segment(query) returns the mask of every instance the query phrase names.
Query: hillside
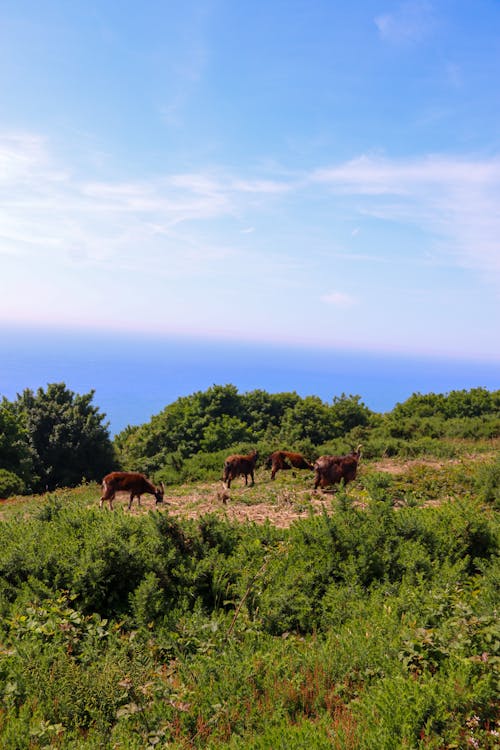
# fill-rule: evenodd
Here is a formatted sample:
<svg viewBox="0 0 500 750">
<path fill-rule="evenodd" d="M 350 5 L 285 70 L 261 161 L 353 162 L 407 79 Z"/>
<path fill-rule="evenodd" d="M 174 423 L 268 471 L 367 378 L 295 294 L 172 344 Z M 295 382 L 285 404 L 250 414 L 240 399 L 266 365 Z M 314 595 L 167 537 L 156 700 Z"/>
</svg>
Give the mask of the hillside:
<svg viewBox="0 0 500 750">
<path fill-rule="evenodd" d="M 492 435 L 493 421 L 461 421 L 460 431 L 472 430 L 477 437 L 428 437 L 429 422 L 393 421 L 399 431 L 414 431 L 413 440 L 373 431 L 368 434 L 355 481 L 315 493 L 311 470 L 279 472 L 273 482 L 262 455 L 252 487 L 237 478 L 223 498 L 221 477 L 224 451 L 187 458 L 177 473 L 191 476 L 189 481 L 166 476 L 165 503 L 156 507 L 150 494 L 128 512 L 126 496 L 116 497 L 114 511 L 99 508 L 100 485 L 93 481 L 36 495 L 14 495 L 0 503 L 0 746 L 6 750 L 154 750 L 286 750 L 451 750 L 473 748 L 496 750 L 500 733 L 498 678 L 500 661 L 499 582 L 500 439 Z"/>
<path fill-rule="evenodd" d="M 141 515 L 153 509 L 175 517 L 193 519 L 210 513 L 230 521 L 263 523 L 267 521 L 279 527 L 287 527 L 295 521 L 311 515 L 333 512 L 338 495 L 343 493 L 338 486 L 323 490 L 313 491 L 313 472 L 298 470 L 279 472 L 275 480 L 271 482 L 269 469 L 257 468 L 255 485 L 245 486 L 243 478 L 234 481 L 230 491 L 226 491 L 221 481 L 198 481 L 169 486 L 166 491 L 164 504 L 156 506 L 152 496 L 144 495 L 140 508 L 135 499 L 130 514 Z M 459 457 L 445 459 L 432 456 L 412 459 L 404 458 L 362 459 L 356 480 L 347 487 L 347 495 L 354 506 L 365 508 L 371 495 L 383 496 L 394 507 L 434 505 L 450 498 L 462 497 L 470 493 L 474 478 L 483 467 L 494 461 L 500 450 L 500 439 L 492 439 L 486 443 L 472 442 L 462 444 Z M 20 509 L 37 508 L 53 498 L 70 496 L 81 497 L 87 507 L 97 506 L 101 491 L 100 486 L 90 484 L 71 491 L 63 489 L 33 497 L 16 497 L 0 500 L 0 518 L 8 516 Z M 127 510 L 128 498 L 127 493 L 118 493 L 113 507 L 118 510 Z"/>
</svg>

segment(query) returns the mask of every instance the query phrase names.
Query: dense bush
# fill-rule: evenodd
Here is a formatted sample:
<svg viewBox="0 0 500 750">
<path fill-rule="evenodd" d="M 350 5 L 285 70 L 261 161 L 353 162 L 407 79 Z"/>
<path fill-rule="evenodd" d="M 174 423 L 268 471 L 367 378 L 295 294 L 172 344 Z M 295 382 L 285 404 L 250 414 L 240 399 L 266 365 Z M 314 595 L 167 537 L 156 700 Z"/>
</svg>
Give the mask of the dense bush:
<svg viewBox="0 0 500 750">
<path fill-rule="evenodd" d="M 22 415 L 19 414 L 14 405 L 3 398 L 0 404 L 0 469 L 11 472 L 28 484 L 33 474 L 33 456 L 29 446 L 27 433 L 23 422 Z"/>
<path fill-rule="evenodd" d="M 294 393 L 269 394 L 260 390 L 239 394 L 234 385 L 219 386 L 181 398 L 167 407 L 149 423 L 136 428 L 129 427 L 115 438 L 115 446 L 122 463 L 127 468 L 160 475 L 168 483 L 201 478 L 200 467 L 206 465 L 209 478 L 214 478 L 216 460 L 222 466 L 224 452 L 235 452 L 243 444 L 253 447 L 265 445 L 262 455 L 278 448 L 305 452 L 310 459 L 322 454 L 347 452 L 362 444 L 365 458 L 398 455 L 409 457 L 432 455 L 449 457 L 457 453 L 456 440 L 486 440 L 500 436 L 500 391 L 491 392 L 481 388 L 444 394 L 415 394 L 385 415 L 372 413 L 361 401 L 359 396 L 341 394 L 328 404 L 313 396 L 303 398 Z"/>
<path fill-rule="evenodd" d="M 500 472 L 498 458 L 491 460 L 491 438 L 498 434 L 498 394 L 479 390 L 413 397 L 387 415 L 374 415 L 353 396 L 342 396 L 328 405 L 315 398 L 255 391 L 241 396 L 233 386 L 216 387 L 174 403 L 147 425 L 125 430 L 114 443 L 127 467 L 142 469 L 171 483 L 204 480 L 203 489 L 219 479 L 226 453 L 259 448 L 259 472 L 266 457 L 276 446 L 301 450 L 311 459 L 321 453 L 343 453 L 362 442 L 364 458 L 395 455 L 401 458 L 462 456 L 444 469 L 441 461 L 417 463 L 394 475 L 364 465 L 355 484 L 323 497 L 324 513 L 308 514 L 311 493 L 302 493 L 302 519 L 287 529 L 265 524 L 237 524 L 215 515 L 182 521 L 170 516 L 168 509 L 141 514 L 99 511 L 95 484 L 24 499 L 21 511 L 3 506 L 0 537 L 0 746 L 9 750 L 147 748 L 262 749 L 272 748 L 334 750 L 426 748 L 497 748 L 499 735 L 497 675 L 500 662 L 498 523 Z M 0 482 L 31 481 L 35 465 L 39 478 L 53 477 L 43 462 L 68 462 L 59 482 L 76 483 L 83 476 L 82 462 L 75 474 L 67 449 L 102 447 L 95 478 L 108 469 L 110 443 L 90 394 L 78 398 L 59 385 L 37 395 L 28 392 L 13 405 L 3 401 L 0 417 Z M 278 502 L 291 502 L 280 478 L 264 491 Z M 99 440 L 75 441 L 84 413 Z M 460 441 L 487 454 L 471 468 Z M 261 489 L 260 481 L 245 496 L 253 503 Z"/>
<path fill-rule="evenodd" d="M 32 491 L 51 490 L 59 486 L 73 486 L 80 483 L 83 478 L 91 480 L 100 478 L 115 461 L 113 448 L 107 427 L 103 423 L 104 417 L 92 403 L 94 392 L 83 395 L 78 395 L 67 389 L 63 383 L 48 384 L 46 391 L 39 387 L 36 393 L 27 388 L 12 404 L 4 399 L 0 408 L 0 468 L 16 473 Z"/>
<path fill-rule="evenodd" d="M 0 469 L 0 498 L 6 498 L 12 495 L 21 494 L 25 491 L 25 486 L 22 479 L 12 472 L 5 469 Z"/>
<path fill-rule="evenodd" d="M 74 486 L 84 479 L 98 479 L 109 470 L 120 467 L 143 472 L 168 484 L 199 479 L 204 472 L 212 480 L 221 469 L 225 454 L 236 451 L 243 445 L 259 448 L 262 462 L 266 454 L 279 448 L 304 452 L 311 459 L 325 453 L 346 453 L 362 443 L 364 458 L 400 455 L 408 457 L 431 455 L 447 457 L 457 454 L 459 440 L 488 440 L 500 437 L 500 391 L 490 392 L 483 388 L 439 394 L 415 394 L 385 415 L 374 413 L 363 404 L 359 396 L 342 394 L 327 403 L 315 396 L 301 397 L 295 393 L 268 394 L 262 389 L 240 394 L 234 385 L 214 385 L 206 391 L 179 398 L 145 424 L 127 428 L 116 436 L 112 446 L 103 416 L 92 403 L 93 392 L 82 396 L 69 392 L 63 384 L 50 384 L 46 390 L 25 391 L 12 404 L 3 399 L 0 409 L 0 467 L 21 477 L 28 489 L 40 491 L 58 486 Z"/>
<path fill-rule="evenodd" d="M 184 463 L 201 453 L 233 452 L 243 443 L 251 445 L 264 444 L 269 452 L 283 446 L 298 450 L 303 445 L 316 446 L 334 437 L 339 437 L 357 427 L 367 426 L 375 415 L 361 403 L 359 396 L 337 396 L 330 405 L 313 396 L 302 398 L 295 393 L 268 394 L 260 389 L 241 395 L 233 385 L 225 385 L 211 388 L 180 399 L 168 406 L 148 423 L 137 428 L 128 428 L 116 437 L 115 444 L 121 461 L 125 467 L 150 473 L 161 471 L 164 477 L 173 481 L 180 481 L 186 475 L 181 471 Z"/>
<path fill-rule="evenodd" d="M 395 492 L 405 491 L 401 478 L 375 472 L 364 476 L 365 509 L 355 507 L 341 490 L 331 503 L 333 512 L 307 517 L 286 529 L 264 525 L 235 524 L 213 515 L 180 522 L 166 511 L 137 514 L 99 511 L 95 506 L 95 488 L 50 495 L 23 512 L 5 517 L 0 525 L 0 746 L 14 749 L 122 747 L 265 748 L 330 748 L 481 747 L 490 750 L 497 746 L 495 673 L 500 659 L 498 623 L 498 519 L 489 499 L 497 477 L 487 463 L 471 478 L 460 465 L 443 475 L 418 472 L 404 480 L 418 492 L 449 494 L 465 482 L 461 496 L 433 507 L 391 507 Z M 83 492 L 93 501 L 91 509 L 82 502 Z"/>
</svg>

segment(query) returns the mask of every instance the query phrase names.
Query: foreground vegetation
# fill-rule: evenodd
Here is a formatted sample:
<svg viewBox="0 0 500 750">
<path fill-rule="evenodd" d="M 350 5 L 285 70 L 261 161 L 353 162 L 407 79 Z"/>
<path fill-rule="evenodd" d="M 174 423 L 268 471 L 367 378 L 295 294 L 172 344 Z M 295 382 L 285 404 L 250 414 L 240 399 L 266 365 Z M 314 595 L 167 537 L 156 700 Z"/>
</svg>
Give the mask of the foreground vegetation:
<svg viewBox="0 0 500 750">
<path fill-rule="evenodd" d="M 461 460 L 393 461 L 393 472 L 383 471 L 379 462 L 365 459 L 357 481 L 333 494 L 312 493 L 310 473 L 280 474 L 274 483 L 262 468 L 252 489 L 237 483 L 226 508 L 217 499 L 218 482 L 171 485 L 168 507 L 152 512 L 152 502 L 133 512 L 99 510 L 97 484 L 4 503 L 0 526 L 0 747 L 5 748 L 221 748 L 229 750 L 305 749 L 496 748 L 499 742 L 498 691 L 500 633 L 498 628 L 500 467 L 491 440 L 472 455 L 471 443 L 463 444 Z M 300 511 L 300 519 L 281 529 L 271 523 L 237 523 L 231 518 L 238 507 L 281 509 L 284 503 Z"/>
<path fill-rule="evenodd" d="M 189 748 L 233 750 L 391 750 L 421 748 L 492 750 L 500 745 L 499 696 L 500 633 L 498 624 L 500 472 L 500 393 L 480 388 L 446 394 L 416 394 L 384 416 L 369 411 L 356 396 L 340 396 L 328 404 L 294 394 L 238 393 L 234 386 L 217 386 L 169 405 L 147 425 L 129 427 L 112 442 L 91 394 L 77 396 L 58 383 L 0 404 L 0 498 L 0 543 L 0 746 L 7 750 Z M 235 479 L 225 505 L 220 494 L 222 461 L 228 452 L 256 447 L 263 458 L 276 447 L 300 450 L 310 457 L 343 452 L 363 442 L 363 459 L 355 482 L 330 492 L 314 493 L 312 472 L 283 472 L 272 482 L 262 460 L 251 488 Z M 157 511 L 146 496 L 140 509 L 107 511 L 98 509 L 99 480 L 105 472 L 117 467 L 144 471 L 167 485 L 166 505 Z"/>
</svg>

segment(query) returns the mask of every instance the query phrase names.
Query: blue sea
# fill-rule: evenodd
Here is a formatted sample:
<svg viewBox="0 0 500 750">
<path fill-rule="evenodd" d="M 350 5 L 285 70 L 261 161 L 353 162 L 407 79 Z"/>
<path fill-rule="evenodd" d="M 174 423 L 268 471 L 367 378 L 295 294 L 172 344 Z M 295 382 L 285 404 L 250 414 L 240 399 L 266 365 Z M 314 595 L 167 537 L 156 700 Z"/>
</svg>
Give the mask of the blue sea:
<svg viewBox="0 0 500 750">
<path fill-rule="evenodd" d="M 54 330 L 13 327 L 0 329 L 0 396 L 11 400 L 26 388 L 37 389 L 53 382 L 62 382 L 77 394 L 95 390 L 94 403 L 106 417 L 112 436 L 129 425 L 142 424 L 180 397 L 204 390 L 215 384 L 234 384 L 241 393 L 256 389 L 273 393 L 296 391 L 300 396 L 315 395 L 327 403 L 343 393 L 357 395 L 374 411 L 387 412 L 414 393 L 442 393 L 481 386 L 493 390 L 500 388 L 500 361 L 481 362 L 433 357 L 419 357 L 261 344 L 239 343 L 135 334 Z"/>
</svg>

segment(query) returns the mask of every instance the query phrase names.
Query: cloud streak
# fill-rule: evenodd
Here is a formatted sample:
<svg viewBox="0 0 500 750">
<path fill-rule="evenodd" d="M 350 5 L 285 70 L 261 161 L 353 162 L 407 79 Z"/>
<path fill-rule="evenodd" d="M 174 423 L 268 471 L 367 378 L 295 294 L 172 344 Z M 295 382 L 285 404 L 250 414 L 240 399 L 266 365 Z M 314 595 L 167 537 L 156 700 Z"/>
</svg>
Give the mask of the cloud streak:
<svg viewBox="0 0 500 750">
<path fill-rule="evenodd" d="M 374 22 L 382 39 L 393 44 L 419 43 L 430 34 L 435 25 L 433 9 L 432 5 L 424 0 L 418 1 L 403 2 L 396 8 L 394 12 L 380 15 L 375 18 Z"/>
<path fill-rule="evenodd" d="M 464 266 L 488 273 L 500 274 L 500 213 L 495 207 L 500 203 L 500 158 L 484 160 L 432 155 L 417 159 L 395 160 L 378 157 L 362 156 L 340 165 L 314 171 L 310 177 L 313 182 L 325 186 L 334 193 L 355 196 L 365 199 L 361 211 L 384 220 L 416 224 L 433 233 L 442 251 L 447 254 L 450 261 L 454 258 Z"/>
<path fill-rule="evenodd" d="M 326 294 L 321 297 L 321 301 L 327 304 L 335 307 L 347 309 L 352 307 L 356 304 L 357 300 L 352 296 L 346 293 L 338 291 L 333 291 L 327 294 Z"/>
<path fill-rule="evenodd" d="M 331 201 L 332 213 L 349 212 L 357 224 L 350 237 L 362 234 L 365 254 L 369 236 L 359 225 L 365 216 L 420 228 L 433 237 L 434 246 L 448 263 L 472 268 L 498 280 L 500 276 L 500 160 L 433 155 L 396 160 L 380 156 L 364 155 L 332 166 L 314 169 L 304 176 L 281 172 L 279 176 L 232 174 L 223 169 L 156 176 L 150 179 L 121 181 L 81 179 L 52 154 L 45 139 L 29 134 L 8 134 L 0 138 L 0 254 L 25 257 L 42 252 L 56 262 L 104 265 L 115 263 L 126 269 L 133 265 L 139 246 L 143 257 L 151 257 L 152 266 L 166 273 L 192 273 L 194 254 L 205 267 L 210 261 L 244 254 L 237 246 L 238 238 L 264 243 L 264 232 L 254 233 L 256 216 L 272 213 L 273 205 L 278 206 L 284 231 L 288 215 L 296 220 L 297 207 L 303 199 L 306 204 Z M 276 250 L 275 257 L 282 256 L 284 265 L 293 268 L 285 251 Z M 233 233 L 227 234 L 227 222 L 233 222 Z M 314 254 L 314 247 L 308 246 L 308 253 Z M 199 231 L 203 225 L 205 239 Z"/>
</svg>

